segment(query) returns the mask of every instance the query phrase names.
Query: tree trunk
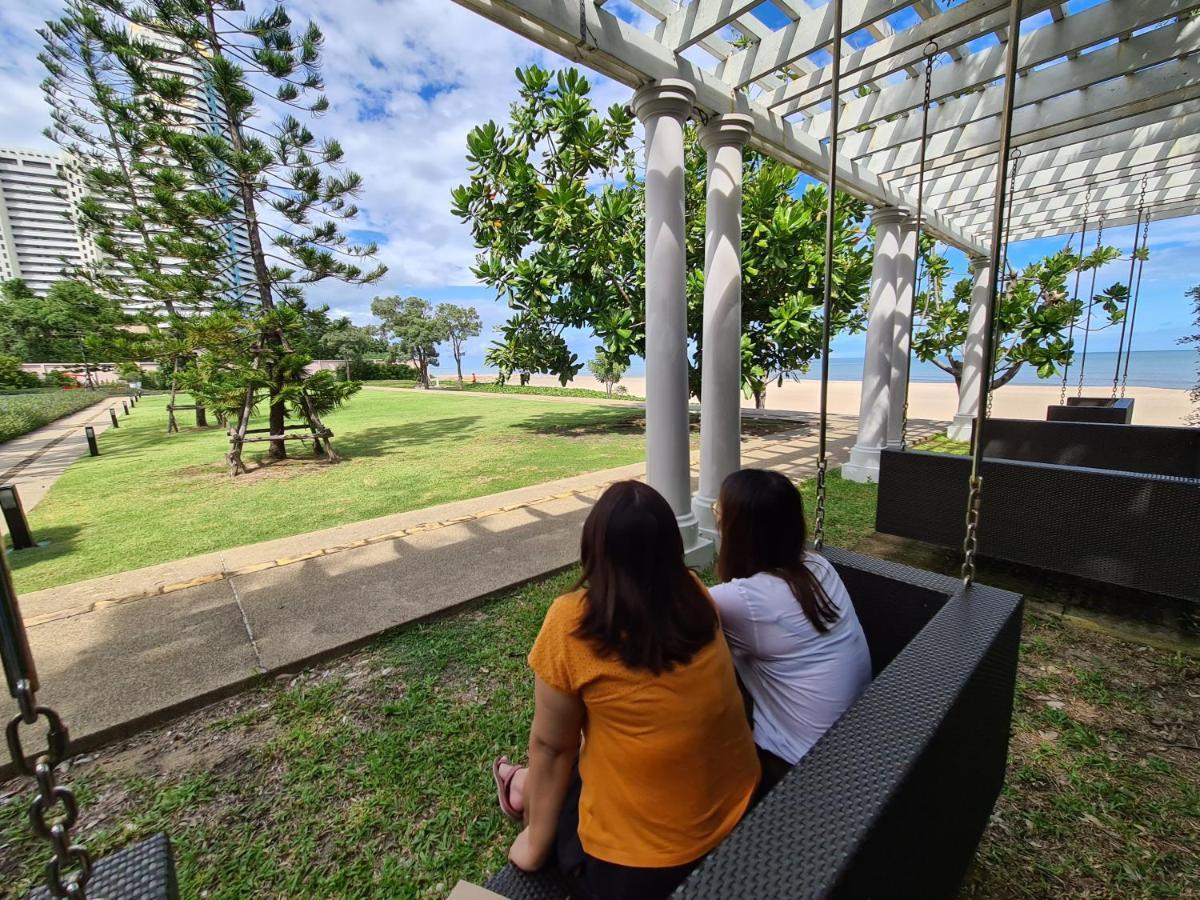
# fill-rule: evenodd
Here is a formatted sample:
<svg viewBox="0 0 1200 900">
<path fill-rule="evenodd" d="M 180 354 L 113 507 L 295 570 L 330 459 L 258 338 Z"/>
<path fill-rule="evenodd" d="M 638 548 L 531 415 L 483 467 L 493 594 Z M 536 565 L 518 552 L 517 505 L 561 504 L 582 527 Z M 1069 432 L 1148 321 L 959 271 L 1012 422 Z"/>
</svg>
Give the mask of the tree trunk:
<svg viewBox="0 0 1200 900">
<path fill-rule="evenodd" d="M 455 355 L 456 366 L 459 386 L 462 390 L 464 383 L 461 362 L 461 353 L 456 350 Z"/>
<path fill-rule="evenodd" d="M 994 378 L 990 386 L 990 390 L 995 390 L 1009 383 L 1019 371 L 1023 365 L 1023 361 L 1018 361 L 1012 365 L 1000 375 Z"/>
<path fill-rule="evenodd" d="M 285 433 L 286 417 L 285 405 L 281 402 L 271 403 L 269 414 L 269 435 L 281 435 Z M 269 441 L 268 458 L 275 460 L 282 460 L 287 458 L 286 441 Z"/>
<path fill-rule="evenodd" d="M 763 388 L 753 388 L 753 395 L 756 409 L 765 409 L 766 405 L 765 401 L 766 395 L 766 390 L 764 386 Z"/>
<path fill-rule="evenodd" d="M 520 386 L 528 386 L 530 379 L 530 373 L 524 372 L 520 374 Z"/>
</svg>

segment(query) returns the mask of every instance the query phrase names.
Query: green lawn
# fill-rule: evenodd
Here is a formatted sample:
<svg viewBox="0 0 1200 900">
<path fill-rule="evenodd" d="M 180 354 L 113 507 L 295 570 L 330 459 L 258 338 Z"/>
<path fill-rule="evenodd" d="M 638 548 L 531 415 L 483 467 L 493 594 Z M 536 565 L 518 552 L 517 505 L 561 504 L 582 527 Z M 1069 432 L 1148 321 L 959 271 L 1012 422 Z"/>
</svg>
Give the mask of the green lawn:
<svg viewBox="0 0 1200 900">
<path fill-rule="evenodd" d="M 460 388 L 455 378 L 442 376 L 439 380 L 440 384 L 435 390 L 461 391 L 475 393 L 545 396 L 585 399 L 644 401 L 643 397 L 627 394 L 616 394 L 609 398 L 603 389 L 569 388 L 550 386 L 521 385 L 511 383 L 502 385 L 495 382 L 478 382 L 474 384 L 467 381 Z M 369 385 L 387 387 L 416 388 L 418 382 L 402 380 L 380 380 L 365 383 Z"/>
<path fill-rule="evenodd" d="M 479 881 L 501 866 L 515 830 L 498 812 L 488 766 L 496 753 L 523 754 L 531 711 L 532 681 L 524 660 L 548 603 L 571 584 L 574 573 L 565 573 L 511 592 L 468 610 L 385 637 L 363 651 L 259 688 L 92 756 L 68 774 L 83 803 L 78 834 L 93 851 L 105 852 L 164 828 L 172 836 L 184 897 L 444 897 L 459 877 Z M 1033 610 L 1026 618 L 1008 782 L 963 893 L 969 898 L 1197 897 L 1200 885 L 1195 849 L 1200 843 L 1200 760 L 1179 725 L 1194 718 L 1194 692 L 1200 670 L 1196 660 L 1071 627 Z M 0 883 L 15 897 L 41 875 L 46 846 L 30 838 L 25 810 L 31 792 L 26 788 L 0 807 Z M 880 549 L 870 535 L 875 488 L 830 478 L 830 543 Z M 952 553 L 914 560 L 953 570 Z M 1038 597 L 1038 582 L 1011 585 Z M 891 556 L 915 559 L 893 542 Z"/>
<path fill-rule="evenodd" d="M 145 397 L 117 429 L 101 435 L 102 455 L 74 463 L 29 517 L 35 536 L 50 545 L 10 556 L 18 590 L 26 592 L 211 551 L 511 489 L 581 473 L 637 462 L 643 458 L 644 443 L 639 411 L 582 403 L 536 403 L 527 400 L 365 389 L 326 420 L 335 433 L 334 445 L 346 460 L 332 467 L 312 460 L 310 453 L 286 464 L 264 467 L 233 480 L 222 461 L 228 442 L 222 428 L 188 429 L 179 435 L 166 436 L 165 396 Z"/>
</svg>

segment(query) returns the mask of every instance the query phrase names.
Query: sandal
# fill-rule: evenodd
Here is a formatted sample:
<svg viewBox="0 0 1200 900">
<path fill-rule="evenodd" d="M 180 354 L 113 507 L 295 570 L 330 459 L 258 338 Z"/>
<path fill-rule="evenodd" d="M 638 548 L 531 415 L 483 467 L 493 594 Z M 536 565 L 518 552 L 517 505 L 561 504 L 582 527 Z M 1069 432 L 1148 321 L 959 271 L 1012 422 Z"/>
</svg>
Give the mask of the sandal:
<svg viewBox="0 0 1200 900">
<path fill-rule="evenodd" d="M 512 781 L 516 774 L 522 767 L 516 766 L 505 756 L 500 756 L 493 762 L 492 771 L 493 777 L 497 787 L 497 796 L 500 807 L 505 816 L 512 821 L 519 824 L 523 822 L 523 814 L 514 809 L 509 799 L 509 794 Z M 514 766 L 505 777 L 500 772 L 501 765 Z"/>
</svg>

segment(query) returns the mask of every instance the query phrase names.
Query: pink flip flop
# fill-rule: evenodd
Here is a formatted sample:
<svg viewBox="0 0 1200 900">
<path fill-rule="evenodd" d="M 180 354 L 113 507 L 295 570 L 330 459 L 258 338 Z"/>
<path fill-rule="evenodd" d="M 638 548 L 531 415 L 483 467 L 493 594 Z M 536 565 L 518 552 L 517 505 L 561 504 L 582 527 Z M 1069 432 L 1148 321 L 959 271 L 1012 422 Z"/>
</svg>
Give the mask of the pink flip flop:
<svg viewBox="0 0 1200 900">
<path fill-rule="evenodd" d="M 501 776 L 500 771 L 501 765 L 513 765 L 506 756 L 500 756 L 493 763 L 492 772 L 497 788 L 497 796 L 500 807 L 505 816 L 513 822 L 519 823 L 523 822 L 523 815 L 514 809 L 509 799 L 509 793 L 512 780 L 521 767 L 515 765 L 506 776 Z"/>
</svg>

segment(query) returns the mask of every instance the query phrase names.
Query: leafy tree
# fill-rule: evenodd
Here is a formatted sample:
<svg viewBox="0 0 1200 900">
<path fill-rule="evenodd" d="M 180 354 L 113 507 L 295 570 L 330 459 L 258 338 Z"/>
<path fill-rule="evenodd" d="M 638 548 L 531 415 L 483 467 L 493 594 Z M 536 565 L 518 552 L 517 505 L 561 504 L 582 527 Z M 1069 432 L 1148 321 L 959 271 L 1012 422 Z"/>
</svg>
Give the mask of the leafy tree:
<svg viewBox="0 0 1200 900">
<path fill-rule="evenodd" d="M 324 379 L 304 374 L 305 357 L 292 342 L 301 331 L 288 314 L 303 297 L 304 286 L 330 279 L 351 283 L 371 283 L 382 277 L 385 268 L 360 266 L 377 248 L 350 242 L 338 224 L 357 216 L 354 200 L 363 187 L 360 176 L 343 168 L 343 147 L 333 138 L 321 140 L 293 114 L 317 117 L 329 108 L 320 72 L 321 32 L 314 22 L 296 31 L 282 5 L 256 16 L 245 12 L 241 0 L 151 0 L 126 8 L 117 0 L 103 0 L 103 4 L 148 30 L 204 78 L 206 102 L 194 103 L 192 112 L 202 120 L 196 127 L 174 131 L 167 145 L 171 159 L 199 189 L 188 202 L 201 208 L 223 235 L 244 235 L 244 245 L 228 248 L 228 269 L 235 283 L 226 296 L 235 309 L 247 302 L 255 312 L 231 314 L 229 319 L 246 333 L 219 348 L 232 373 L 244 378 L 246 395 L 237 412 L 237 436 L 242 437 L 265 383 L 271 435 L 283 434 L 288 410 L 302 414 L 319 433 Z M 237 438 L 228 459 L 234 474 L 244 468 Z M 264 120 L 263 106 L 288 110 L 274 124 Z M 284 441 L 270 441 L 269 457 L 286 457 Z M 236 275 L 247 268 L 254 274 L 239 285 Z M 238 346 L 244 355 L 240 361 L 227 357 Z"/>
<path fill-rule="evenodd" d="M 459 385 L 463 385 L 462 364 L 465 342 L 471 338 L 479 335 L 482 330 L 482 323 L 478 311 L 473 307 L 467 307 L 450 304 L 439 304 L 436 311 L 436 317 L 441 321 L 455 361 Z"/>
<path fill-rule="evenodd" d="M 347 360 L 347 378 L 352 378 L 352 366 L 362 362 L 370 352 L 386 352 L 387 345 L 370 326 L 355 326 L 346 316 L 332 322 L 320 336 L 315 354 L 318 358 Z"/>
<path fill-rule="evenodd" d="M 514 373 L 548 372 L 566 382 L 583 368 L 562 337 L 567 328 L 590 328 L 601 342 L 598 351 L 623 365 L 645 352 L 644 277 L 644 186 L 637 176 L 632 114 L 619 104 L 600 114 L 591 104 L 589 82 L 574 68 L 552 73 L 535 66 L 517 71 L 521 97 L 511 108 L 507 127 L 487 122 L 468 134 L 469 181 L 452 192 L 452 211 L 470 226 L 479 253 L 473 273 L 506 301 L 513 313 L 487 358 L 505 378 Z M 800 174 L 794 169 L 749 151 L 744 172 L 743 376 L 761 405 L 767 384 L 807 368 L 820 346 L 825 191 L 817 185 L 800 194 Z M 857 223 L 866 211 L 862 202 L 839 196 L 836 222 L 835 330 L 860 327 L 871 258 L 867 234 Z M 687 290 L 692 390 L 698 391 L 702 344 L 704 156 L 693 129 L 687 129 Z"/>
<path fill-rule="evenodd" d="M 0 353 L 0 390 L 12 390 L 36 387 L 38 382 L 36 375 L 21 370 L 22 359 L 11 355 Z"/>
<path fill-rule="evenodd" d="M 1193 344 L 1200 354 L 1200 284 L 1186 291 L 1187 298 L 1193 303 L 1194 317 L 1193 323 L 1196 330 L 1193 334 L 1180 338 L 1178 343 L 1185 344 Z M 1198 382 L 1196 386 L 1191 389 L 1190 398 L 1194 407 L 1189 413 L 1185 422 L 1190 425 L 1200 425 L 1200 361 L 1197 365 Z"/>
<path fill-rule="evenodd" d="M 614 387 L 621 379 L 626 372 L 627 367 L 601 353 L 588 362 L 588 370 L 594 377 L 604 385 L 607 396 L 612 397 Z"/>
<path fill-rule="evenodd" d="M 393 339 L 395 351 L 403 361 L 412 361 L 418 370 L 420 383 L 426 388 L 430 387 L 429 366 L 438 364 L 437 345 L 447 339 L 446 323 L 434 311 L 432 305 L 424 299 L 413 296 L 402 298 L 394 295 L 374 298 L 370 308 L 374 315 L 382 320 L 384 328 Z"/>
<path fill-rule="evenodd" d="M 1084 257 L 1068 247 L 1028 264 L 1021 272 L 1010 270 L 996 308 L 997 341 L 991 389 L 996 389 L 1010 382 L 1026 363 L 1036 368 L 1039 378 L 1052 378 L 1073 361 L 1075 341 L 1082 330 L 1082 322 L 1070 337 L 1071 323 L 1085 315 L 1089 300 L 1072 298 L 1071 276 L 1095 270 L 1120 257 L 1118 249 L 1103 245 Z M 961 279 L 947 295 L 944 287 L 949 268 L 932 239 L 922 239 L 923 277 L 926 288 L 916 297 L 913 351 L 915 358 L 932 363 L 953 377 L 960 388 L 963 370 L 962 349 L 967 337 L 973 280 Z M 1089 304 L 1103 315 L 1093 330 L 1122 321 L 1129 288 L 1116 283 L 1093 297 Z"/>
</svg>

